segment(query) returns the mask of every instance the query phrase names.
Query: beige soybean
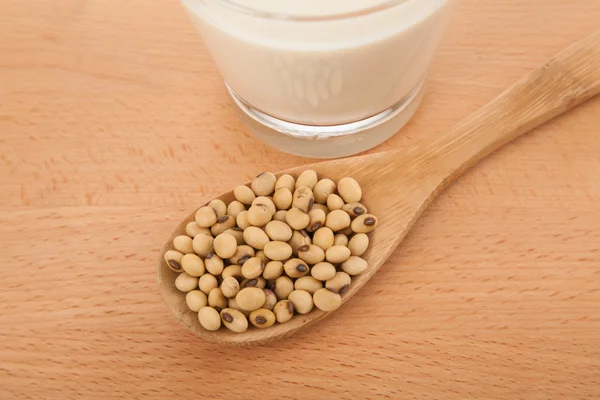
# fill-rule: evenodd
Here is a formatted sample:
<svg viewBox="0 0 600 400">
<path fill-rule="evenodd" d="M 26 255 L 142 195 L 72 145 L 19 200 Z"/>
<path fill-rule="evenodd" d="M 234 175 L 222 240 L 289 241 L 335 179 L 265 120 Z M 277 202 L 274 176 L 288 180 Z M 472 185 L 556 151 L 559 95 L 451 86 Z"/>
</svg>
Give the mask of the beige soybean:
<svg viewBox="0 0 600 400">
<path fill-rule="evenodd" d="M 222 273 L 221 276 L 224 280 L 228 278 L 228 277 L 232 277 L 236 279 L 240 283 L 244 278 L 241 272 L 241 266 L 239 265 L 231 265 L 224 268 Z"/>
<path fill-rule="evenodd" d="M 235 298 L 235 297 L 228 299 L 228 307 L 239 311 L 247 317 L 249 316 L 250 312 L 242 309 L 238 306 L 236 301 Z"/>
<path fill-rule="evenodd" d="M 294 286 L 293 282 L 289 277 L 285 276 L 281 276 L 275 280 L 272 290 L 276 295 L 279 300 L 283 300 L 287 299 L 290 293 L 294 290 Z"/>
<path fill-rule="evenodd" d="M 342 208 L 343 212 L 344 211 L 353 219 L 359 216 L 367 213 L 367 208 L 363 205 L 359 203 L 348 203 L 350 204 L 345 204 Z"/>
<path fill-rule="evenodd" d="M 242 211 L 237 215 L 236 220 L 237 226 L 243 230 L 247 228 L 252 225 L 249 222 L 247 217 L 248 211 L 244 210 L 245 211 Z"/>
<path fill-rule="evenodd" d="M 293 208 L 287 212 L 286 217 L 286 222 L 292 229 L 297 230 L 301 230 L 305 229 L 308 225 L 310 221 L 310 215 L 297 208 Z"/>
<path fill-rule="evenodd" d="M 255 226 L 252 226 L 245 229 L 243 233 L 243 237 L 246 244 L 253 247 L 255 249 L 260 250 L 264 249 L 265 245 L 270 242 L 269 237 L 265 231 L 260 228 Z"/>
<path fill-rule="evenodd" d="M 193 242 L 193 249 L 196 254 L 202 257 L 204 257 L 211 252 L 213 245 L 214 238 L 211 236 L 201 234 L 194 237 Z"/>
<path fill-rule="evenodd" d="M 312 309 L 314 304 L 311 294 L 304 290 L 294 290 L 289 294 L 288 299 L 293 305 L 296 312 L 300 314 L 308 314 Z"/>
<path fill-rule="evenodd" d="M 333 278 L 337 272 L 335 267 L 331 263 L 327 262 L 321 262 L 311 267 L 311 273 L 312 277 L 321 281 L 326 281 Z"/>
<path fill-rule="evenodd" d="M 359 233 L 368 233 L 374 230 L 378 222 L 377 217 L 371 214 L 363 214 L 352 221 L 351 227 L 354 232 Z"/>
<path fill-rule="evenodd" d="M 294 282 L 294 286 L 295 290 L 304 290 L 310 293 L 310 294 L 314 294 L 319 289 L 323 288 L 323 283 L 319 280 L 318 280 L 311 276 L 304 276 L 299 278 Z"/>
<path fill-rule="evenodd" d="M 221 217 L 227 214 L 227 207 L 225 203 L 221 200 L 217 199 L 212 199 L 208 204 L 208 206 L 214 208 L 217 213 L 218 217 Z"/>
<path fill-rule="evenodd" d="M 250 207 L 247 214 L 248 222 L 252 225 L 256 227 L 260 227 L 264 226 L 271 221 L 273 215 L 266 205 L 261 204 L 257 204 Z"/>
<path fill-rule="evenodd" d="M 337 233 L 336 235 L 335 233 L 333 245 L 347 246 L 349 242 L 349 241 L 348 237 L 344 234 L 340 233 Z"/>
<path fill-rule="evenodd" d="M 367 261 L 360 257 L 356 256 L 350 256 L 347 260 L 343 262 L 341 266 L 343 271 L 352 276 L 360 274 L 366 270 L 368 266 Z"/>
<path fill-rule="evenodd" d="M 310 237 L 306 231 L 302 230 L 295 230 L 292 235 L 292 237 L 288 243 L 292 248 L 293 253 L 296 254 L 299 247 L 306 245 L 310 245 L 312 243 Z"/>
<path fill-rule="evenodd" d="M 356 180 L 349 177 L 345 177 L 339 181 L 337 186 L 337 190 L 339 194 L 346 203 L 356 203 L 360 201 L 362 197 L 362 191 L 360 186 Z"/>
<path fill-rule="evenodd" d="M 326 215 L 330 212 L 329 208 L 326 205 L 322 204 L 315 203 L 312 208 L 311 210 L 317 209 L 322 210 L 325 214 Z"/>
<path fill-rule="evenodd" d="M 345 293 L 349 288 L 351 281 L 351 277 L 346 273 L 341 271 L 336 273 L 334 277 L 326 281 L 325 286 L 328 289 L 337 293 L 341 295 Z"/>
<path fill-rule="evenodd" d="M 252 311 L 261 308 L 264 303 L 266 298 L 265 294 L 261 288 L 253 287 L 245 287 L 240 290 L 236 296 L 236 301 L 239 307 L 247 311 Z"/>
<path fill-rule="evenodd" d="M 184 271 L 191 276 L 198 277 L 205 273 L 205 264 L 201 258 L 198 255 L 189 253 L 183 256 L 181 261 L 181 265 Z"/>
<path fill-rule="evenodd" d="M 186 235 L 177 235 L 173 240 L 173 247 L 178 251 L 184 254 L 191 253 L 193 253 L 192 238 Z"/>
<path fill-rule="evenodd" d="M 277 190 L 281 188 L 287 188 L 292 193 L 295 189 L 295 180 L 292 176 L 288 174 L 283 174 L 285 175 L 280 176 L 277 181 L 275 186 L 275 190 Z"/>
<path fill-rule="evenodd" d="M 194 238 L 196 235 L 201 234 L 212 235 L 209 228 L 204 227 L 200 227 L 195 221 L 190 221 L 186 226 L 185 231 L 186 229 L 186 234 L 192 238 Z"/>
<path fill-rule="evenodd" d="M 320 179 L 317 183 L 313 189 L 314 197 L 315 202 L 321 204 L 325 204 L 329 195 L 336 193 L 336 184 L 330 179 Z"/>
<path fill-rule="evenodd" d="M 273 310 L 276 318 L 277 322 L 282 323 L 288 322 L 293 316 L 294 312 L 294 307 L 292 303 L 288 300 L 280 300 L 275 306 Z"/>
<path fill-rule="evenodd" d="M 236 200 L 230 203 L 227 207 L 227 215 L 234 217 L 232 218 L 236 218 L 239 213 L 245 210 L 245 208 L 244 204 Z"/>
<path fill-rule="evenodd" d="M 237 249 L 237 240 L 232 235 L 225 233 L 221 233 L 214 239 L 213 246 L 215 253 L 220 257 L 224 259 L 232 257 L 235 253 Z"/>
<path fill-rule="evenodd" d="M 277 302 L 277 297 L 273 291 L 269 289 L 263 288 L 263 292 L 265 293 L 265 302 L 262 306 L 262 308 L 267 309 L 272 311 Z"/>
<path fill-rule="evenodd" d="M 324 225 L 326 218 L 325 212 L 319 209 L 312 209 L 309 213 L 309 223 L 306 229 L 309 232 L 314 232 Z"/>
<path fill-rule="evenodd" d="M 297 258 L 293 258 L 284 263 L 284 270 L 287 275 L 292 278 L 298 278 L 308 274 L 310 269 L 306 262 L 301 259 Z"/>
<path fill-rule="evenodd" d="M 245 244 L 243 237 L 243 230 L 237 226 L 235 227 L 222 232 L 232 235 L 236 240 L 238 246 L 244 244 Z"/>
<path fill-rule="evenodd" d="M 291 206 L 293 198 L 293 194 L 289 189 L 285 188 L 279 188 L 273 196 L 273 202 L 278 210 L 287 210 Z"/>
<path fill-rule="evenodd" d="M 223 271 L 224 267 L 224 263 L 222 259 L 218 255 L 211 253 L 206 255 L 204 261 L 204 265 L 207 271 L 211 274 L 216 276 L 220 275 Z"/>
<path fill-rule="evenodd" d="M 240 289 L 240 285 L 238 281 L 232 276 L 229 277 L 222 280 L 224 281 L 222 282 L 220 287 L 222 292 L 225 297 L 230 298 L 235 297 L 239 291 Z"/>
<path fill-rule="evenodd" d="M 272 220 L 276 221 L 280 221 L 285 222 L 286 220 L 287 210 L 280 210 L 276 212 L 273 217 Z"/>
<path fill-rule="evenodd" d="M 325 258 L 325 252 L 319 247 L 313 244 L 307 245 L 298 248 L 298 257 L 304 261 L 309 264 L 316 264 L 323 261 Z"/>
<path fill-rule="evenodd" d="M 255 256 L 255 250 L 251 246 L 245 245 L 239 245 L 236 250 L 236 252 L 233 256 L 228 259 L 232 264 L 243 265 L 245 261 L 246 261 L 250 258 Z"/>
<path fill-rule="evenodd" d="M 304 170 L 297 179 L 296 182 L 295 187 L 297 188 L 301 186 L 304 186 L 312 190 L 318 181 L 318 177 L 316 172 L 313 170 Z"/>
<path fill-rule="evenodd" d="M 252 189 L 248 187 L 243 185 L 240 185 L 235 187 L 233 192 L 236 200 L 245 205 L 250 205 L 252 202 L 256 197 L 255 193 L 252 190 Z"/>
<path fill-rule="evenodd" d="M 230 308 L 225 308 L 220 312 L 221 319 L 224 325 L 230 330 L 234 332 L 239 333 L 245 332 L 248 328 L 248 321 L 245 315 L 241 312 L 237 310 Z"/>
<path fill-rule="evenodd" d="M 198 285 L 199 289 L 203 292 L 208 296 L 211 290 L 218 287 L 218 282 L 216 277 L 210 274 L 204 274 L 199 278 Z"/>
<path fill-rule="evenodd" d="M 352 236 L 354 233 L 354 231 L 350 228 L 352 227 L 348 227 L 346 228 L 341 230 L 335 233 L 340 233 L 347 236 L 348 237 Z"/>
<path fill-rule="evenodd" d="M 216 309 L 221 309 L 226 308 L 228 304 L 228 300 L 227 299 L 222 292 L 220 288 L 216 287 L 218 288 L 214 288 L 209 292 L 208 299 L 208 305 Z"/>
<path fill-rule="evenodd" d="M 266 256 L 271 260 L 280 261 L 288 259 L 292 254 L 292 247 L 288 243 L 281 241 L 271 241 L 265 245 L 264 250 Z"/>
<path fill-rule="evenodd" d="M 168 267 L 172 270 L 176 272 L 181 272 L 182 270 L 182 264 L 181 266 L 182 259 L 184 255 L 180 252 L 175 250 L 167 250 L 164 254 L 164 259 Z"/>
<path fill-rule="evenodd" d="M 314 305 L 319 309 L 326 312 L 330 312 L 338 309 L 341 305 L 341 297 L 339 294 L 329 290 L 325 288 L 321 288 L 314 293 L 313 296 Z"/>
<path fill-rule="evenodd" d="M 264 250 L 259 250 L 261 251 L 256 252 L 255 257 L 259 258 L 264 264 L 269 263 L 267 262 L 271 261 L 266 255 L 264 252 Z"/>
<path fill-rule="evenodd" d="M 236 224 L 236 220 L 233 216 L 229 215 L 224 216 L 219 218 L 215 224 L 211 228 L 211 232 L 215 237 L 229 229 L 234 228 Z"/>
<path fill-rule="evenodd" d="M 277 209 L 272 199 L 268 197 L 263 196 L 259 196 L 261 197 L 257 197 L 252 203 L 252 206 L 257 205 L 261 205 L 266 206 L 273 216 L 277 210 Z"/>
<path fill-rule="evenodd" d="M 368 236 L 364 233 L 358 233 L 353 236 L 349 241 L 347 245 L 351 252 L 351 256 L 362 256 L 366 251 L 369 245 L 369 240 Z"/>
<path fill-rule="evenodd" d="M 341 197 L 336 194 L 332 194 L 328 196 L 326 205 L 330 211 L 330 212 L 336 210 L 341 210 L 344 204 L 345 204 L 344 201 Z"/>
<path fill-rule="evenodd" d="M 337 264 L 342 263 L 348 259 L 351 255 L 350 250 L 345 246 L 335 246 L 335 245 L 327 249 L 325 253 L 325 257 L 327 261 L 333 264 Z"/>
<path fill-rule="evenodd" d="M 326 218 L 325 225 L 331 229 L 335 232 L 340 231 L 350 226 L 351 222 L 350 216 L 345 212 L 341 210 L 334 210 L 329 213 Z"/>
<path fill-rule="evenodd" d="M 175 287 L 179 290 L 183 292 L 188 292 L 198 288 L 198 278 L 190 275 L 184 272 L 182 272 L 176 277 L 175 282 Z"/>
<path fill-rule="evenodd" d="M 218 311 L 211 307 L 205 306 L 200 309 L 198 313 L 198 318 L 200 323 L 203 328 L 210 331 L 214 331 L 218 330 L 221 326 L 221 319 L 220 315 Z"/>
<path fill-rule="evenodd" d="M 265 279 L 262 277 L 257 277 L 259 278 L 251 279 L 244 279 L 240 284 L 240 289 L 247 287 L 255 287 L 263 289 L 265 288 L 267 283 Z"/>
<path fill-rule="evenodd" d="M 208 302 L 207 297 L 204 293 L 198 290 L 192 290 L 186 294 L 185 301 L 191 311 L 198 312 L 203 307 L 207 306 Z"/>
<path fill-rule="evenodd" d="M 292 207 L 297 208 L 301 210 L 305 213 L 308 213 L 311 209 L 314 203 L 314 197 L 313 193 L 311 189 L 305 186 L 300 186 L 295 190 L 293 194 Z"/>
<path fill-rule="evenodd" d="M 216 210 L 214 208 L 207 206 L 203 206 L 198 209 L 195 214 L 195 220 L 198 226 L 208 228 L 215 224 L 219 217 Z"/>
<path fill-rule="evenodd" d="M 257 257 L 252 257 L 243 263 L 242 269 L 241 267 L 242 276 L 247 279 L 253 279 L 258 277 L 262 275 L 263 269 L 265 265 L 261 259 Z"/>
<path fill-rule="evenodd" d="M 271 240 L 276 241 L 284 241 L 286 242 L 291 239 L 293 232 L 289 225 L 284 222 L 278 221 L 270 221 L 265 227 L 265 232 Z"/>
<path fill-rule="evenodd" d="M 312 241 L 314 245 L 319 246 L 322 250 L 326 250 L 334 244 L 334 233 L 330 228 L 326 227 L 321 227 L 315 232 L 314 232 Z"/>
<path fill-rule="evenodd" d="M 271 327 L 275 323 L 276 319 L 275 314 L 270 310 L 263 308 L 261 308 L 250 313 L 249 319 L 252 324 L 258 328 L 262 328 L 262 329 Z"/>
<path fill-rule="evenodd" d="M 276 279 L 282 275 L 283 273 L 283 263 L 280 261 L 271 261 L 266 264 L 262 274 L 263 278 L 267 279 L 268 280 L 272 280 Z"/>
<path fill-rule="evenodd" d="M 268 196 L 274 192 L 277 179 L 273 173 L 269 172 L 263 172 L 253 179 L 251 183 L 251 188 L 257 196 Z"/>
</svg>

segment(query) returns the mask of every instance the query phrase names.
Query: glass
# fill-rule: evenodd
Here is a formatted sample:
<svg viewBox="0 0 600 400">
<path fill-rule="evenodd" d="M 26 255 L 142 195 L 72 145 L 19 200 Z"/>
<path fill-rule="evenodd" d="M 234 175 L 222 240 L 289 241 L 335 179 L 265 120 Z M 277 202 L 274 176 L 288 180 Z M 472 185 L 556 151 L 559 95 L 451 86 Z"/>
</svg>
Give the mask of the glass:
<svg viewBox="0 0 600 400">
<path fill-rule="evenodd" d="M 350 155 L 372 148 L 389 138 L 408 122 L 416 110 L 423 95 L 427 71 L 450 14 L 452 0 L 181 0 L 221 73 L 244 122 L 254 135 L 266 143 L 286 152 L 303 156 L 328 158 Z"/>
</svg>

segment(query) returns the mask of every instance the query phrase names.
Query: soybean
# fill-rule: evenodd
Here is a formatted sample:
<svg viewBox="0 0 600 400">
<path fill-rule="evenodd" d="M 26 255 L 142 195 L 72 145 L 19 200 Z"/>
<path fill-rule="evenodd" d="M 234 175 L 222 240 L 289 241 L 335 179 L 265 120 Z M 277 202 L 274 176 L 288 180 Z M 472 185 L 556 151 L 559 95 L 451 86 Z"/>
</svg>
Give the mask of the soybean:
<svg viewBox="0 0 600 400">
<path fill-rule="evenodd" d="M 200 309 L 208 304 L 207 297 L 204 293 L 198 290 L 192 290 L 186 294 L 186 304 L 188 305 L 189 309 L 195 312 L 199 312 Z"/>
<path fill-rule="evenodd" d="M 264 303 L 266 298 L 265 294 L 261 288 L 253 287 L 245 287 L 240 290 L 236 296 L 236 301 L 240 308 L 247 311 L 252 311 L 260 308 Z"/>
<path fill-rule="evenodd" d="M 256 227 L 261 227 L 266 225 L 272 218 L 273 214 L 266 205 L 261 204 L 257 204 L 250 207 L 247 214 L 248 222 L 252 225 Z"/>
<path fill-rule="evenodd" d="M 334 182 L 330 179 L 320 179 L 317 183 L 313 189 L 314 196 L 315 202 L 321 204 L 326 204 L 327 198 L 330 194 L 334 194 L 336 190 L 336 186 Z"/>
<path fill-rule="evenodd" d="M 195 277 L 199 277 L 205 273 L 205 265 L 202 259 L 198 255 L 189 253 L 183 256 L 181 261 L 181 265 L 184 271 L 191 276 Z"/>
<path fill-rule="evenodd" d="M 316 291 L 313 296 L 314 305 L 321 310 L 327 312 L 333 311 L 337 309 L 341 306 L 341 297 L 339 294 L 329 290 L 325 288 L 321 288 Z"/>
<path fill-rule="evenodd" d="M 208 235 L 200 234 L 193 238 L 193 249 L 198 256 L 204 257 L 211 252 L 213 245 L 213 237 Z"/>
<path fill-rule="evenodd" d="M 236 220 L 237 226 L 243 230 L 247 228 L 251 225 L 248 220 L 247 213 L 248 215 L 248 211 L 244 210 L 245 211 L 242 211 L 237 215 Z"/>
<path fill-rule="evenodd" d="M 198 286 L 200 290 L 206 294 L 207 296 L 209 295 L 211 290 L 218 287 L 218 282 L 216 277 L 210 274 L 204 274 L 199 278 L 197 286 Z"/>
<path fill-rule="evenodd" d="M 315 265 L 311 268 L 311 275 L 316 279 L 322 281 L 326 281 L 333 278 L 337 272 L 335 267 L 331 263 L 327 262 L 322 262 Z"/>
<path fill-rule="evenodd" d="M 265 302 L 262 307 L 263 308 L 267 309 L 272 311 L 277 302 L 277 297 L 273 291 L 269 289 L 263 288 L 263 292 L 265 293 Z"/>
<path fill-rule="evenodd" d="M 215 224 L 211 228 L 211 232 L 215 237 L 229 229 L 233 228 L 236 224 L 236 218 L 230 215 L 226 215 L 219 218 Z"/>
<path fill-rule="evenodd" d="M 288 322 L 292 317 L 294 313 L 294 307 L 292 303 L 288 300 L 280 300 L 275 306 L 273 310 L 276 317 L 277 322 L 282 323 Z"/>
<path fill-rule="evenodd" d="M 348 203 L 350 204 L 345 204 L 342 208 L 343 212 L 344 211 L 353 219 L 359 216 L 367 213 L 367 208 L 363 205 L 359 203 Z"/>
<path fill-rule="evenodd" d="M 203 206 L 198 209 L 195 214 L 195 220 L 198 226 L 208 228 L 215 224 L 219 217 L 217 212 L 214 208 L 207 206 Z"/>
<path fill-rule="evenodd" d="M 371 214 L 363 214 L 352 221 L 351 227 L 354 232 L 359 233 L 368 233 L 374 230 L 378 222 L 377 217 Z"/>
<path fill-rule="evenodd" d="M 280 176 L 276 183 L 275 187 L 275 191 L 281 188 L 287 188 L 292 193 L 295 189 L 295 180 L 292 176 L 288 174 L 283 174 L 285 175 Z"/>
<path fill-rule="evenodd" d="M 273 217 L 272 220 L 276 221 L 280 221 L 285 222 L 286 220 L 287 210 L 280 210 L 276 212 Z"/>
<path fill-rule="evenodd" d="M 224 268 L 222 273 L 221 276 L 224 280 L 228 278 L 228 277 L 232 277 L 236 279 L 240 283 L 244 278 L 241 272 L 241 266 L 239 265 L 231 265 Z"/>
<path fill-rule="evenodd" d="M 266 264 L 266 265 L 263 271 L 263 277 L 268 280 L 272 280 L 276 279 L 282 275 L 283 273 L 283 263 L 280 261 L 271 261 Z"/>
<path fill-rule="evenodd" d="M 337 272 L 333 278 L 326 281 L 325 286 L 328 289 L 337 293 L 341 295 L 345 293 L 349 288 L 351 281 L 350 277 L 347 273 L 339 271 L 341 272 Z"/>
<path fill-rule="evenodd" d="M 334 232 L 336 232 L 344 229 L 350 226 L 351 222 L 350 216 L 345 212 L 341 210 L 334 210 L 329 213 L 326 218 L 325 225 L 330 228 Z"/>
<path fill-rule="evenodd" d="M 218 310 L 220 310 L 227 307 L 228 303 L 227 299 L 222 292 L 220 288 L 216 287 L 218 288 L 214 288 L 209 292 L 208 299 L 208 305 Z"/>
<path fill-rule="evenodd" d="M 176 277 L 175 282 L 175 287 L 179 290 L 183 292 L 190 292 L 198 287 L 198 278 L 190 275 L 185 272 L 182 272 Z"/>
<path fill-rule="evenodd" d="M 233 256 L 228 259 L 232 264 L 243 265 L 245 261 L 246 261 L 250 258 L 255 256 L 255 250 L 251 247 L 247 245 L 241 245 L 237 247 L 236 252 Z"/>
<path fill-rule="evenodd" d="M 204 265 L 207 271 L 211 274 L 216 276 L 221 275 L 224 269 L 224 262 L 219 256 L 215 254 L 210 253 L 206 255 L 204 261 Z"/>
<path fill-rule="evenodd" d="M 164 255 L 164 258 L 167 265 L 170 269 L 176 272 L 181 272 L 182 270 L 181 262 L 182 262 L 183 255 L 181 252 L 174 250 L 167 250 Z"/>
<path fill-rule="evenodd" d="M 347 246 L 350 250 L 352 256 L 361 256 L 365 253 L 367 249 L 369 244 L 369 240 L 368 236 L 364 233 L 358 233 L 353 236 L 349 241 Z"/>
<path fill-rule="evenodd" d="M 362 197 L 362 191 L 360 186 L 356 180 L 350 177 L 346 177 L 341 179 L 338 183 L 337 188 L 339 194 L 346 203 L 356 203 L 360 201 Z"/>
<path fill-rule="evenodd" d="M 309 264 L 316 264 L 323 261 L 325 258 L 325 252 L 319 247 L 313 244 L 307 245 L 298 248 L 298 257 L 304 261 Z"/>
<path fill-rule="evenodd" d="M 306 262 L 298 258 L 294 258 L 287 261 L 284 265 L 284 270 L 287 275 L 292 278 L 299 278 L 309 273 L 310 269 Z"/>
<path fill-rule="evenodd" d="M 228 307 L 239 311 L 247 317 L 249 316 L 250 312 L 251 311 L 242 310 L 237 304 L 235 297 L 228 299 Z"/>
<path fill-rule="evenodd" d="M 221 318 L 218 311 L 211 307 L 206 306 L 201 308 L 198 313 L 198 317 L 199 321 L 203 328 L 210 331 L 215 331 L 219 329 L 221 325 Z"/>
<path fill-rule="evenodd" d="M 319 247 L 323 250 L 326 250 L 334 244 L 334 233 L 330 228 L 326 227 L 321 227 L 314 233 L 313 238 L 313 244 Z"/>
<path fill-rule="evenodd" d="M 310 216 L 305 212 L 297 208 L 293 208 L 286 213 L 286 222 L 292 229 L 297 230 L 301 230 L 305 229 L 308 225 L 310 221 Z"/>
<path fill-rule="evenodd" d="M 304 186 L 300 186 L 294 191 L 293 195 L 292 206 L 301 210 L 306 213 L 310 211 L 314 203 L 314 196 L 312 190 L 308 187 Z"/>
<path fill-rule="evenodd" d="M 326 215 L 325 212 L 319 209 L 312 209 L 309 213 L 309 223 L 306 229 L 309 232 L 314 232 L 324 225 L 326 219 Z"/>
<path fill-rule="evenodd" d="M 252 202 L 256 197 L 255 193 L 252 190 L 252 189 L 248 187 L 243 185 L 240 185 L 235 187 L 233 192 L 236 200 L 245 205 L 250 205 Z"/>
<path fill-rule="evenodd" d="M 213 244 L 214 250 L 217 255 L 222 258 L 228 258 L 232 257 L 235 253 L 237 249 L 237 240 L 233 236 L 226 233 L 220 233 L 214 240 Z"/>
<path fill-rule="evenodd" d="M 343 246 L 331 246 L 325 253 L 325 257 L 327 261 L 333 264 L 337 264 L 342 263 L 348 259 L 351 255 L 350 251 L 347 247 Z"/>
<path fill-rule="evenodd" d="M 259 328 L 269 328 L 275 323 L 276 319 L 275 315 L 272 311 L 262 308 L 251 312 L 249 318 L 250 322 L 255 326 Z"/>
<path fill-rule="evenodd" d="M 344 201 L 341 197 L 336 194 L 330 194 L 327 199 L 327 203 L 326 204 L 330 212 L 335 210 L 339 210 L 343 207 L 344 203 Z"/>
<path fill-rule="evenodd" d="M 304 290 L 294 290 L 289 294 L 288 299 L 294 306 L 295 311 L 300 314 L 308 314 L 312 309 L 314 304 L 311 294 Z"/>
<path fill-rule="evenodd" d="M 289 277 L 285 276 L 281 276 L 275 280 L 272 290 L 273 290 L 279 300 L 283 300 L 287 299 L 289 295 L 294 289 L 294 285 L 292 281 Z"/>
<path fill-rule="evenodd" d="M 259 196 L 267 196 L 273 193 L 277 179 L 273 173 L 267 172 L 263 172 L 256 177 L 251 183 L 251 188 L 254 193 Z"/>
<path fill-rule="evenodd" d="M 339 233 L 337 233 L 336 235 L 335 233 L 333 245 L 346 246 L 347 246 L 349 242 L 348 238 L 345 234 Z"/>
<path fill-rule="evenodd" d="M 220 315 L 224 325 L 229 329 L 234 332 L 239 333 L 245 332 L 248 327 L 248 322 L 245 315 L 241 312 L 237 310 L 230 308 L 226 308 L 221 311 Z"/>
<path fill-rule="evenodd" d="M 244 244 L 243 234 L 243 230 L 237 226 L 235 227 L 222 232 L 232 235 L 236 240 L 238 246 Z"/>
<path fill-rule="evenodd" d="M 287 241 L 291 239 L 293 232 L 289 225 L 284 222 L 278 221 L 271 221 L 266 225 L 265 230 L 266 233 L 272 241 Z"/>
<path fill-rule="evenodd" d="M 186 234 L 192 238 L 193 238 L 197 235 L 202 233 L 204 234 L 211 235 L 210 229 L 204 227 L 200 227 L 195 221 L 190 221 L 186 226 Z"/>
<path fill-rule="evenodd" d="M 285 188 L 280 188 L 274 193 L 273 198 L 273 202 L 278 210 L 285 210 L 289 209 L 292 203 L 293 198 L 293 194 L 289 189 Z"/>
<path fill-rule="evenodd" d="M 230 203 L 227 207 L 227 215 L 234 217 L 232 218 L 236 218 L 239 213 L 245 210 L 245 208 L 244 204 L 236 200 Z"/>
<path fill-rule="evenodd" d="M 288 243 L 292 248 L 293 253 L 296 254 L 299 247 L 306 245 L 310 245 L 311 243 L 311 239 L 307 232 L 303 230 L 296 230 L 295 232 L 294 230 L 292 237 Z"/>
<path fill-rule="evenodd" d="M 262 273 L 265 265 L 261 259 L 257 257 L 253 257 L 245 261 L 241 269 L 241 272 L 244 278 L 249 279 L 253 279 L 259 277 Z"/>
<path fill-rule="evenodd" d="M 350 256 L 347 260 L 342 263 L 342 270 L 351 276 L 360 274 L 366 270 L 368 266 L 367 261 L 357 256 Z"/>
<path fill-rule="evenodd" d="M 313 170 L 306 170 L 301 173 L 299 177 L 297 178 L 295 187 L 297 188 L 301 186 L 304 186 L 312 190 L 316 184 L 318 180 L 317 173 Z"/>
<path fill-rule="evenodd" d="M 253 207 L 255 205 L 261 205 L 266 206 L 271 213 L 273 216 L 277 210 L 275 205 L 272 199 L 268 197 L 262 196 L 258 196 L 252 203 Z"/>
<path fill-rule="evenodd" d="M 217 216 L 220 217 L 226 215 L 227 211 L 227 207 L 225 203 L 221 200 L 217 199 L 213 199 L 215 200 L 211 200 L 207 205 L 213 208 L 217 212 Z"/>
<path fill-rule="evenodd" d="M 323 288 L 323 283 L 319 280 L 318 280 L 311 276 L 304 276 L 299 278 L 294 282 L 294 286 L 295 290 L 304 290 L 311 294 L 311 295 L 315 293 L 319 289 Z"/>
<path fill-rule="evenodd" d="M 252 226 L 245 229 L 243 233 L 243 237 L 246 243 L 247 244 L 255 249 L 260 250 L 264 249 L 265 245 L 270 241 L 269 237 L 265 231 L 255 226 Z"/>
<path fill-rule="evenodd" d="M 265 254 L 270 260 L 280 261 L 288 259 L 292 254 L 292 247 L 287 243 L 283 241 L 273 241 L 266 244 L 264 248 Z"/>
<path fill-rule="evenodd" d="M 191 253 L 193 253 L 192 238 L 186 235 L 179 235 L 174 238 L 173 243 L 173 247 L 178 251 L 184 254 Z"/>
<path fill-rule="evenodd" d="M 238 281 L 232 276 L 229 277 L 224 279 L 222 283 L 221 284 L 221 291 L 225 297 L 230 298 L 235 297 L 239 291 L 240 289 L 240 285 Z"/>
</svg>

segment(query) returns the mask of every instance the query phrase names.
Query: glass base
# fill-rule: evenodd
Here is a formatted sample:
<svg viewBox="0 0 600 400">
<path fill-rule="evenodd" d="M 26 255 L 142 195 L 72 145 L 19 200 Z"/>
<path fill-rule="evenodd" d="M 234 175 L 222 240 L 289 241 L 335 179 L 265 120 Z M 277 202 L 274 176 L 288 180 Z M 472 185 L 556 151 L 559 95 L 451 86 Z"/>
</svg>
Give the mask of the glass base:
<svg viewBox="0 0 600 400">
<path fill-rule="evenodd" d="M 288 122 L 268 115 L 254 108 L 240 97 L 226 84 L 228 90 L 239 110 L 243 122 L 253 134 L 264 143 L 284 152 L 299 156 L 313 158 L 335 158 L 353 155 L 370 149 L 380 144 L 394 135 L 410 120 L 420 104 L 425 91 L 425 79 L 423 79 L 410 93 L 397 103 L 380 113 L 366 119 L 346 124 L 326 126 L 305 125 Z"/>
</svg>

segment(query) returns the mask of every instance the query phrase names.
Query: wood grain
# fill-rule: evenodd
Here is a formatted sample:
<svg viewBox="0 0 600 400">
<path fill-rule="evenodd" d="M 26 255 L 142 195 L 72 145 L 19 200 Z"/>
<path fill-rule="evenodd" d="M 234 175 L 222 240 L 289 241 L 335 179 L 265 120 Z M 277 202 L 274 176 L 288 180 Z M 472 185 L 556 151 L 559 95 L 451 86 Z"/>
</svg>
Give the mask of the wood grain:
<svg viewBox="0 0 600 400">
<path fill-rule="evenodd" d="M 0 273 L 0 399 L 213 398 L 463 398 L 591 399 L 600 397 L 600 134 L 600 101 L 594 100 L 522 138 L 480 163 L 449 188 L 432 204 L 390 260 L 351 301 L 329 318 L 290 338 L 259 349 L 235 349 L 202 342 L 172 321 L 157 292 L 153 269 L 162 243 L 177 220 L 206 199 L 265 170 L 281 170 L 311 161 L 279 153 L 252 138 L 238 121 L 215 68 L 177 2 L 76 0 L 34 1 L 0 0 L 0 234 L 6 258 Z M 407 148 L 434 138 L 501 92 L 504 88 L 561 49 L 599 28 L 600 3 L 590 0 L 561 1 L 462 0 L 432 67 L 427 96 L 413 120 L 402 132 L 374 151 Z"/>
</svg>

